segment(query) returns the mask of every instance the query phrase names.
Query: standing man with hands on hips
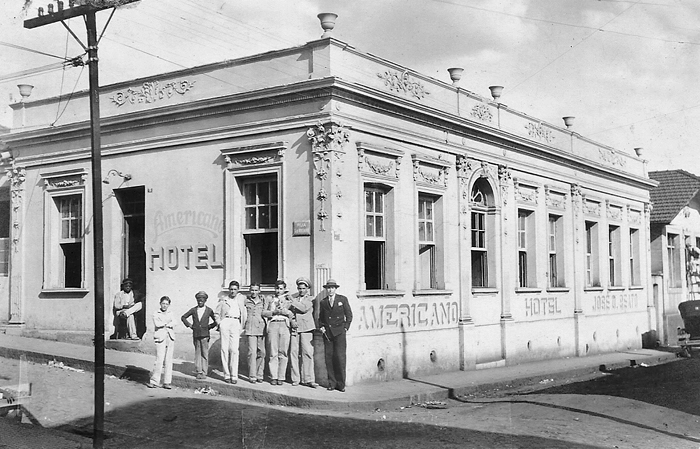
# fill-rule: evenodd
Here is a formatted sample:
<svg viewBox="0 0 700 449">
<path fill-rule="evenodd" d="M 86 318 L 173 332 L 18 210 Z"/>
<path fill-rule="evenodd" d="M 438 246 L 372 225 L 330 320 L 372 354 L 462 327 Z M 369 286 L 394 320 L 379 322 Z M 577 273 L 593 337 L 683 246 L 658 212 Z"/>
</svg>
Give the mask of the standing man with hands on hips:
<svg viewBox="0 0 700 449">
<path fill-rule="evenodd" d="M 319 323 L 324 336 L 325 358 L 326 367 L 328 374 L 328 390 L 337 390 L 345 393 L 346 363 L 346 333 L 349 329 L 353 318 L 352 311 L 347 297 L 335 293 L 339 286 L 334 279 L 329 279 L 323 287 L 326 289 L 327 295 L 321 300 L 320 305 Z"/>
</svg>

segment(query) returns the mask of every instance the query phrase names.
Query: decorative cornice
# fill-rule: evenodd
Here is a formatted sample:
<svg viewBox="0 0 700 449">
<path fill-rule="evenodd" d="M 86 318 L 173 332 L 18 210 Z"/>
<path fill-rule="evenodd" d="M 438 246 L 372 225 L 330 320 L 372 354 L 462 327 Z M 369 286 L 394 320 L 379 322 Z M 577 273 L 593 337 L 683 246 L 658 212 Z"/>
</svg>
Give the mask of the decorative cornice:
<svg viewBox="0 0 700 449">
<path fill-rule="evenodd" d="M 621 221 L 622 219 L 622 207 L 618 206 L 611 205 L 610 201 L 606 200 L 605 202 L 606 206 L 606 214 L 607 218 L 612 220 Z"/>
<path fill-rule="evenodd" d="M 638 210 L 632 209 L 631 205 L 627 205 L 626 208 L 627 209 L 628 221 L 631 224 L 641 224 L 641 218 L 642 212 Z"/>
<path fill-rule="evenodd" d="M 542 123 L 536 123 L 530 122 L 525 125 L 525 127 L 529 136 L 538 140 L 550 143 L 554 141 L 555 137 L 550 129 L 545 128 Z"/>
<path fill-rule="evenodd" d="M 183 95 L 194 87 L 196 81 L 185 80 L 162 83 L 159 81 L 149 81 L 142 83 L 140 89 L 134 88 L 128 88 L 122 91 L 115 92 L 109 99 L 119 107 L 127 103 L 133 104 L 140 103 L 153 103 L 157 101 L 172 97 L 175 93 Z"/>
<path fill-rule="evenodd" d="M 600 202 L 587 200 L 585 196 L 583 196 L 582 208 L 584 213 L 590 215 L 600 216 L 601 212 L 600 210 L 601 206 Z"/>
<path fill-rule="evenodd" d="M 432 186 L 446 188 L 447 186 L 448 172 L 449 168 L 452 164 L 445 160 L 424 155 L 416 154 L 412 154 L 414 181 L 418 183 L 423 183 Z"/>
<path fill-rule="evenodd" d="M 358 170 L 361 172 L 366 171 L 372 174 L 386 177 L 398 179 L 400 172 L 400 165 L 404 152 L 402 151 L 389 148 L 380 148 L 372 146 L 362 142 L 356 142 L 358 154 Z M 392 169 L 394 172 L 392 177 Z"/>
<path fill-rule="evenodd" d="M 285 156 L 288 143 L 283 141 L 241 147 L 229 148 L 221 151 L 229 171 L 250 166 L 270 164 L 283 161 Z"/>
<path fill-rule="evenodd" d="M 598 148 L 599 154 L 599 158 L 600 160 L 613 166 L 618 165 L 622 168 L 626 167 L 627 162 L 622 156 L 618 154 L 613 150 L 605 148 Z"/>
<path fill-rule="evenodd" d="M 44 185 L 47 190 L 56 190 L 79 187 L 84 187 L 86 183 L 88 175 L 85 170 L 81 169 L 77 170 L 49 173 L 44 173 L 40 174 L 44 181 Z"/>
<path fill-rule="evenodd" d="M 491 111 L 490 107 L 484 104 L 478 104 L 473 106 L 469 115 L 472 117 L 485 122 L 491 123 L 493 119 L 493 115 Z"/>
<path fill-rule="evenodd" d="M 420 100 L 431 93 L 426 91 L 424 85 L 417 81 L 411 81 L 410 76 L 407 70 L 400 72 L 388 70 L 386 71 L 377 73 L 377 76 L 384 81 L 385 86 L 389 87 L 390 90 L 409 95 Z"/>
<path fill-rule="evenodd" d="M 547 185 L 544 186 L 545 192 L 545 203 L 547 207 L 562 209 L 566 209 L 567 196 L 566 193 L 561 193 L 554 191 Z"/>
<path fill-rule="evenodd" d="M 314 152 L 343 151 L 344 144 L 349 142 L 350 138 L 349 131 L 342 124 L 331 121 L 325 124 L 319 122 L 314 126 L 308 129 L 306 134 L 308 139 L 311 143 Z"/>
<path fill-rule="evenodd" d="M 523 202 L 527 202 L 532 203 L 536 205 L 538 204 L 539 188 L 538 186 L 530 185 L 526 183 L 522 183 L 519 179 L 513 178 L 514 190 L 516 201 Z"/>
</svg>

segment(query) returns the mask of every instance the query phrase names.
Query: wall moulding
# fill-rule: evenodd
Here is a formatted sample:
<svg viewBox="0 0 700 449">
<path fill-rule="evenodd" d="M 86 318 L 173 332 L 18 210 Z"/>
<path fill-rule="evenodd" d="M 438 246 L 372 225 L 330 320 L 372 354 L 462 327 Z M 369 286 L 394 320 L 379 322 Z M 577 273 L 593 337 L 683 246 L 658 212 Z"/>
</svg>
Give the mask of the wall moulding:
<svg viewBox="0 0 700 449">
<path fill-rule="evenodd" d="M 41 173 L 40 175 L 44 182 L 45 189 L 49 191 L 76 187 L 84 187 L 87 180 L 88 174 L 86 170 L 82 169 L 66 171 L 48 173 Z"/>
<path fill-rule="evenodd" d="M 182 80 L 178 81 L 171 81 L 167 82 L 155 81 L 144 82 L 140 87 L 136 88 L 130 87 L 124 90 L 115 92 L 109 99 L 119 107 L 127 103 L 132 104 L 147 104 L 171 98 L 176 94 L 183 95 L 193 88 L 196 82 L 195 80 Z"/>
<path fill-rule="evenodd" d="M 278 142 L 233 148 L 221 150 L 227 165 L 227 169 L 231 171 L 234 170 L 248 168 L 255 166 L 266 165 L 283 162 L 286 150 L 289 146 L 287 141 Z"/>
<path fill-rule="evenodd" d="M 539 185 L 532 184 L 517 178 L 513 179 L 514 190 L 516 202 L 523 203 L 529 203 L 537 205 L 538 203 L 539 189 Z"/>
<path fill-rule="evenodd" d="M 390 148 L 383 148 L 372 146 L 362 142 L 356 142 L 358 154 L 358 170 L 362 173 L 374 176 L 382 177 L 388 179 L 398 179 L 400 175 L 401 162 L 405 153 L 403 151 Z"/>
<path fill-rule="evenodd" d="M 389 90 L 401 93 L 415 98 L 419 100 L 430 94 L 425 88 L 423 84 L 413 79 L 407 70 L 401 72 L 389 70 L 377 73 L 377 76 L 384 81 L 384 85 L 389 88 Z"/>
<path fill-rule="evenodd" d="M 412 156 L 414 181 L 420 185 L 443 188 L 447 188 L 448 171 L 453 163 L 444 159 L 424 155 L 414 154 Z"/>
<path fill-rule="evenodd" d="M 550 208 L 557 209 L 565 210 L 567 201 L 567 194 L 563 191 L 557 190 L 548 185 L 544 185 L 545 195 L 545 200 L 546 206 Z"/>
</svg>

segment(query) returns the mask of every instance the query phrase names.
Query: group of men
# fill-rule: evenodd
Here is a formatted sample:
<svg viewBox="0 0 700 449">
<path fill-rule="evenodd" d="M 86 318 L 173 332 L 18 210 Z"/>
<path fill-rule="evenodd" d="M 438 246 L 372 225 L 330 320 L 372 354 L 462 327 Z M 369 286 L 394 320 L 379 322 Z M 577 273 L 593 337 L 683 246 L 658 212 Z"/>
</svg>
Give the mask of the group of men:
<svg viewBox="0 0 700 449">
<path fill-rule="evenodd" d="M 219 328 L 221 343 L 221 357 L 225 382 L 235 384 L 238 378 L 239 336 L 245 334 L 248 345 L 248 380 L 252 383 L 262 383 L 267 358 L 271 385 L 283 385 L 289 362 L 292 386 L 302 385 L 314 388 L 318 387 L 315 378 L 313 336 L 318 328 L 324 337 L 325 361 L 328 374 L 328 390 L 345 391 L 346 352 L 346 334 L 352 321 L 352 311 L 346 296 L 335 294 L 339 285 L 332 278 L 325 284 L 326 294 L 317 304 L 310 293 L 311 283 L 308 278 L 301 277 L 296 280 L 297 293 L 290 294 L 284 281 L 279 279 L 275 284 L 275 293 L 268 297 L 262 297 L 260 285 L 256 283 L 251 284 L 249 296 L 241 295 L 239 282 L 233 280 L 229 285 L 229 294 L 218 302 L 213 311 L 213 320 Z M 201 371 L 196 343 L 195 354 L 198 378 L 206 377 L 206 367 Z M 183 315 L 182 321 L 191 328 L 187 317 Z"/>
<path fill-rule="evenodd" d="M 346 355 L 346 334 L 352 322 L 352 311 L 347 297 L 335 293 L 340 286 L 331 278 L 324 285 L 325 295 L 317 302 L 311 294 L 311 281 L 304 276 L 296 280 L 297 293 L 290 294 L 284 280 L 276 281 L 274 294 L 268 297 L 262 296 L 260 283 L 253 283 L 250 287 L 250 294 L 246 296 L 240 293 L 240 284 L 236 281 L 230 281 L 228 295 L 220 299 L 213 310 L 205 306 L 208 295 L 202 290 L 195 295 L 198 305 L 184 314 L 181 319 L 185 326 L 192 328 L 195 353 L 195 368 L 198 380 L 206 378 L 208 369 L 209 330 L 218 327 L 221 344 L 221 358 L 225 382 L 234 384 L 238 381 L 239 337 L 245 333 L 248 345 L 248 380 L 252 383 L 262 383 L 266 358 L 272 385 L 281 385 L 285 382 L 288 362 L 291 370 L 291 382 L 293 386 L 302 385 L 317 389 L 315 378 L 313 336 L 319 330 L 323 336 L 326 368 L 328 375 L 328 390 L 345 391 Z M 128 338 L 137 339 L 134 313 L 141 309 L 141 302 L 135 302 L 132 289 L 134 283 L 129 279 L 124 279 L 120 292 L 115 295 L 114 308 L 117 319 L 125 321 Z"/>
</svg>

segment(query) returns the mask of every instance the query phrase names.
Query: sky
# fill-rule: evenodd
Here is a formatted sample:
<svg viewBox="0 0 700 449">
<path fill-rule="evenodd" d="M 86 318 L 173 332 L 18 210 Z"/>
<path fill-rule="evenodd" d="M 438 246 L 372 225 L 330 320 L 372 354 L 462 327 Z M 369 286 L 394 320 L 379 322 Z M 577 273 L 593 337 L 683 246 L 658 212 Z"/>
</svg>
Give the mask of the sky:
<svg viewBox="0 0 700 449">
<path fill-rule="evenodd" d="M 465 68 L 459 86 L 488 98 L 490 85 L 504 85 L 502 103 L 552 124 L 563 126 L 562 116 L 576 116 L 574 130 L 584 136 L 633 155 L 635 147 L 643 147 L 650 171 L 681 168 L 700 175 L 700 158 L 695 153 L 700 134 L 700 0 L 352 0 L 266 0 L 144 0 L 116 10 L 99 44 L 100 86 L 107 84 L 299 45 L 319 38 L 322 32 L 316 14 L 326 11 L 338 14 L 333 36 L 363 52 L 374 54 L 449 84 L 448 67 Z M 36 0 L 23 12 L 24 0 L 2 0 L 0 7 L 0 125 L 12 126 L 10 104 L 19 100 L 18 83 L 35 85 L 30 101 L 60 95 L 65 99 L 56 109 L 57 118 L 71 93 L 88 88 L 88 68 L 60 68 L 61 58 L 79 56 L 84 50 L 59 22 L 31 30 L 23 28 L 23 20 L 36 16 L 39 5 L 47 9 L 48 0 Z M 82 18 L 71 19 L 69 26 L 83 42 L 87 39 Z M 101 31 L 111 12 L 98 12 L 98 27 Z M 54 67 L 50 72 L 38 73 L 44 67 Z"/>
</svg>

